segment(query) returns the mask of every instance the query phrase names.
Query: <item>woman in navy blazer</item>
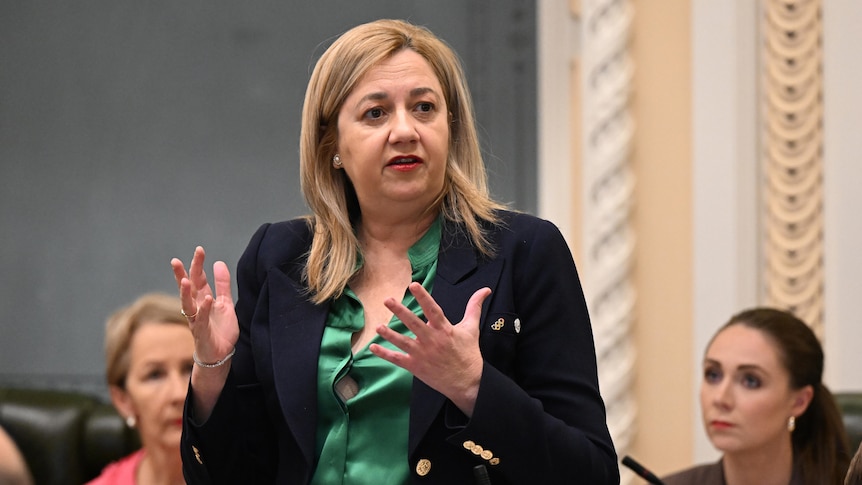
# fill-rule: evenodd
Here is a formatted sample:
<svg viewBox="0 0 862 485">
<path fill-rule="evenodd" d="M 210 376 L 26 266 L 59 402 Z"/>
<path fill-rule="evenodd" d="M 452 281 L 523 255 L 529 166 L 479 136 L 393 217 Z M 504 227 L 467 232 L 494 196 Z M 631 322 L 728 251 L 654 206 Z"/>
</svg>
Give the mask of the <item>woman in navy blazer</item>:
<svg viewBox="0 0 862 485">
<path fill-rule="evenodd" d="M 597 378 L 595 350 L 589 317 L 572 255 L 556 226 L 544 220 L 506 210 L 489 197 L 473 119 L 472 106 L 459 60 L 449 47 L 427 30 L 402 21 L 384 20 L 358 26 L 339 37 L 318 61 L 306 92 L 301 139 L 301 187 L 313 214 L 306 218 L 264 225 L 253 236 L 237 267 L 238 300 L 234 307 L 228 270 L 222 261 L 213 265 L 214 289 L 204 273 L 204 250 L 197 247 L 188 271 L 177 258 L 171 263 L 196 343 L 195 367 L 186 404 L 182 452 L 187 483 L 372 484 L 470 484 L 486 475 L 493 484 L 617 484 L 620 478 Z M 342 326 L 351 329 L 346 346 L 338 346 Z M 334 362 L 345 367 L 334 379 L 327 377 Z M 385 397 L 363 408 L 371 394 Z"/>
</svg>

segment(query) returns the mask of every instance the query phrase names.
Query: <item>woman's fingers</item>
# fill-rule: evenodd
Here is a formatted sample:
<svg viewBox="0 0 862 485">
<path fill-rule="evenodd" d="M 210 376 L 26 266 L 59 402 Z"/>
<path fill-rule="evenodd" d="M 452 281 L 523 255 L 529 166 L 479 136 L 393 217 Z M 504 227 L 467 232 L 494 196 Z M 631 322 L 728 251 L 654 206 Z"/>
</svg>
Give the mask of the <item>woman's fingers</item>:
<svg viewBox="0 0 862 485">
<path fill-rule="evenodd" d="M 202 314 L 201 310 L 207 297 L 211 297 L 211 292 L 203 268 L 205 257 L 205 251 L 201 246 L 197 246 L 195 250 L 189 270 L 187 272 L 182 261 L 177 258 L 172 258 L 171 263 L 172 270 L 178 287 L 182 304 L 181 310 L 191 324 L 201 320 L 208 321 L 208 312 Z"/>
<path fill-rule="evenodd" d="M 206 276 L 203 269 L 205 257 L 205 252 L 202 246 L 197 246 L 194 253 L 188 274 L 189 279 L 192 281 L 194 291 L 197 291 L 203 288 L 207 285 Z"/>
<path fill-rule="evenodd" d="M 407 288 L 416 299 L 422 309 L 428 324 L 437 328 L 443 328 L 451 323 L 446 318 L 441 308 L 426 289 L 419 282 L 412 282 Z"/>
<path fill-rule="evenodd" d="M 457 407 L 470 416 L 473 410 L 483 367 L 482 355 L 479 346 L 479 325 L 483 302 L 492 293 L 488 287 L 482 288 L 473 293 L 465 306 L 464 317 L 458 325 L 451 325 L 439 306 L 429 293 L 417 283 L 411 283 L 409 289 L 420 305 L 428 320 L 426 324 L 401 303 L 389 297 L 384 304 L 415 334 L 414 338 L 399 333 L 385 325 L 377 327 L 378 334 L 397 348 L 400 352 L 374 343 L 369 346 L 371 352 L 381 358 L 403 368 L 453 401 Z"/>
<path fill-rule="evenodd" d="M 199 308 L 198 304 L 192 296 L 191 283 L 187 277 L 183 277 L 180 282 L 180 289 L 181 309 L 185 316 L 191 321 L 198 317 L 199 312 Z"/>
<path fill-rule="evenodd" d="M 471 297 L 466 306 L 464 316 L 460 324 L 465 325 L 478 336 L 479 326 L 479 322 L 481 318 L 482 305 L 485 300 L 492 292 L 490 288 L 485 287 L 476 291 Z"/>
<path fill-rule="evenodd" d="M 425 323 L 411 311 L 400 302 L 392 298 L 388 298 L 384 301 L 384 305 L 410 329 L 415 334 L 419 335 L 419 333 L 425 325 Z"/>
<path fill-rule="evenodd" d="M 211 329 L 210 316 L 213 304 L 212 296 L 206 295 L 198 305 L 197 310 L 197 315 L 193 318 L 189 318 L 190 327 L 196 338 L 203 337 L 207 337 Z"/>
<path fill-rule="evenodd" d="M 412 283 L 408 288 L 422 308 L 427 320 L 427 324 L 405 306 L 393 298 L 388 298 L 384 303 L 405 325 L 415 335 L 415 339 L 398 333 L 385 325 L 381 325 L 378 329 L 378 333 L 387 340 L 403 351 L 409 353 L 416 348 L 419 342 L 425 341 L 426 345 L 437 339 L 443 338 L 448 339 L 453 337 L 458 333 L 463 333 L 469 341 L 478 340 L 478 330 L 483 301 L 491 294 L 491 289 L 486 287 L 478 290 L 471 296 L 465 308 L 464 316 L 459 324 L 460 330 L 455 330 L 431 295 L 419 283 Z"/>
<path fill-rule="evenodd" d="M 427 321 L 427 325 L 436 329 L 447 329 L 451 324 L 446 317 L 442 309 L 433 298 L 421 284 L 414 282 L 407 287 L 416 299 L 422 309 Z M 425 323 L 403 305 L 392 297 L 383 302 L 406 326 L 418 336 L 425 324 Z M 472 295 L 467 304 L 462 322 L 477 323 L 481 316 L 482 305 L 484 301 L 491 293 L 491 289 L 486 287 L 478 290 Z"/>
<path fill-rule="evenodd" d="M 185 278 L 187 278 L 187 275 L 184 264 L 177 258 L 172 258 L 170 264 L 174 275 L 178 290 L 181 290 L 181 281 Z"/>
<path fill-rule="evenodd" d="M 415 334 L 417 339 L 422 340 L 429 330 L 428 325 L 436 329 L 445 328 L 449 323 L 438 304 L 421 284 L 414 282 L 407 286 L 423 310 L 427 323 L 421 319 L 400 302 L 390 297 L 383 304 L 396 316 Z M 384 337 L 391 341 L 403 350 L 408 351 L 399 342 L 409 346 L 409 342 L 403 342 L 404 338 L 398 338 L 394 332 L 388 332 Z"/>
<path fill-rule="evenodd" d="M 395 331 L 386 325 L 380 325 L 377 329 L 377 333 L 386 340 L 390 342 L 399 349 L 409 354 L 415 341 L 414 339 Z M 414 322 L 409 323 L 411 324 L 404 323 L 410 328 L 416 328 L 417 324 Z M 419 325 L 424 327 L 424 323 L 418 322 Z M 398 317 L 404 322 L 404 318 Z M 414 316 L 411 311 L 410 314 Z M 387 353 L 393 353 L 388 351 L 387 351 Z"/>
<path fill-rule="evenodd" d="M 231 278 L 229 270 L 226 264 L 222 261 L 216 261 L 213 266 L 213 275 L 215 284 L 216 296 L 221 301 L 232 302 Z"/>
</svg>

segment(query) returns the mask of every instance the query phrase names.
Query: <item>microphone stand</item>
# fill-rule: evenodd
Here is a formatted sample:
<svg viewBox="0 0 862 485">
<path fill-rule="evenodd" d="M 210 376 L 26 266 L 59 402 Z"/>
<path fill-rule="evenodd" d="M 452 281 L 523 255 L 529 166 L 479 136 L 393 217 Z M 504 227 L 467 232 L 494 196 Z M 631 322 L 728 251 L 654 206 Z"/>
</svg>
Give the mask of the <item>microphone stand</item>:
<svg viewBox="0 0 862 485">
<path fill-rule="evenodd" d="M 622 459 L 622 463 L 648 482 L 654 485 L 664 485 L 664 483 L 655 475 L 628 455 Z"/>
</svg>

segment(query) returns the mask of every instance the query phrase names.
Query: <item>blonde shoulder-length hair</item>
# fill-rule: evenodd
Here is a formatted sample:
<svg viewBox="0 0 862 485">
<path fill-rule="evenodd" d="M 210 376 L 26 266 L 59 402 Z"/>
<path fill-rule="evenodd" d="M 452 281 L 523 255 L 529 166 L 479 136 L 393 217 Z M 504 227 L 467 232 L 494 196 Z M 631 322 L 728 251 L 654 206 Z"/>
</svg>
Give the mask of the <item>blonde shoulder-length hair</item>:
<svg viewBox="0 0 862 485">
<path fill-rule="evenodd" d="M 339 296 L 356 270 L 359 246 L 354 227 L 360 216 L 360 209 L 353 189 L 343 170 L 333 169 L 331 162 L 337 147 L 337 117 L 344 101 L 362 76 L 377 64 L 404 49 L 411 49 L 427 60 L 439 80 L 451 119 L 449 150 L 443 191 L 428 211 L 442 213 L 445 219 L 464 227 L 469 238 L 481 253 L 491 255 L 493 250 L 483 231 L 482 221 L 497 222 L 495 211 L 504 207 L 490 198 L 485 170 L 474 122 L 473 105 L 459 58 L 449 46 L 426 28 L 398 20 L 379 20 L 355 27 L 343 34 L 324 52 L 312 72 L 304 100 L 300 144 L 300 167 L 302 192 L 312 212 L 309 221 L 314 234 L 304 274 L 312 300 L 318 304 Z"/>
<path fill-rule="evenodd" d="M 181 312 L 181 301 L 179 297 L 159 292 L 150 292 L 142 295 L 132 303 L 117 310 L 109 316 L 105 324 L 105 338 L 104 345 L 106 361 L 106 376 L 108 385 L 124 389 L 131 362 L 131 344 L 135 334 L 143 325 L 151 323 L 163 323 L 180 325 L 188 329 L 188 322 Z"/>
</svg>

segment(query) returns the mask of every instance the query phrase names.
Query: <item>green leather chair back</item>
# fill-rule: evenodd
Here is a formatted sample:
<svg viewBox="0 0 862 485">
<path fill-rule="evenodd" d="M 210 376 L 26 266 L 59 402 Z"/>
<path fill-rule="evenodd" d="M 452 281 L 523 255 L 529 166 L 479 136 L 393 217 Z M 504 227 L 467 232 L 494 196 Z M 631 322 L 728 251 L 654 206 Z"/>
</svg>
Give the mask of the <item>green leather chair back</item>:
<svg viewBox="0 0 862 485">
<path fill-rule="evenodd" d="M 851 392 L 835 393 L 836 401 L 841 411 L 850 442 L 850 450 L 851 456 L 857 450 L 862 442 L 862 392 L 855 393 Z"/>
<path fill-rule="evenodd" d="M 95 397 L 72 391 L 0 388 L 0 423 L 14 440 L 22 453 L 37 485 L 80 485 L 97 476 L 106 465 L 140 448 L 140 440 L 136 432 L 128 428 L 112 406 Z"/>
</svg>

